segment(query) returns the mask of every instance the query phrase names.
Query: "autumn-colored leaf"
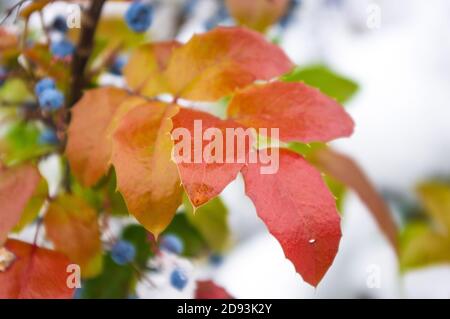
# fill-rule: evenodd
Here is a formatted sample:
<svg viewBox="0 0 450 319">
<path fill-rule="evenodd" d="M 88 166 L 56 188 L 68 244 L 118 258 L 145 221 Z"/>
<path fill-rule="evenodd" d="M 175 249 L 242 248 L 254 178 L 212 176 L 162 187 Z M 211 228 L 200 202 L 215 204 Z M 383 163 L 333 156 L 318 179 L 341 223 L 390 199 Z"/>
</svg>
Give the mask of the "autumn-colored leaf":
<svg viewBox="0 0 450 319">
<path fill-rule="evenodd" d="M 125 115 L 114 134 L 112 160 L 116 172 L 118 189 L 122 194 L 126 202 L 129 212 L 134 215 L 139 222 L 156 236 L 160 234 L 169 224 L 181 202 L 182 189 L 176 165 L 171 158 L 173 144 L 170 134 L 172 127 L 171 117 L 178 112 L 179 106 L 153 102 L 135 108 Z"/>
<path fill-rule="evenodd" d="M 278 21 L 286 11 L 289 5 L 290 0 L 226 0 L 227 7 L 234 19 L 240 24 L 251 28 L 258 31 L 263 32 L 269 27 Z"/>
<path fill-rule="evenodd" d="M 279 150 L 279 171 L 274 174 L 260 174 L 261 164 L 249 164 L 242 170 L 244 178 L 246 194 L 250 197 L 256 208 L 259 217 L 264 221 L 270 232 L 280 243 L 286 256 L 294 265 L 296 270 L 303 278 L 307 282 L 314 286 L 318 284 L 332 263 L 337 252 L 341 236 L 340 223 L 340 218 L 337 211 L 334 198 L 326 186 L 319 172 L 314 168 L 299 155 L 287 150 Z M 278 149 L 271 149 L 272 153 Z"/>
<path fill-rule="evenodd" d="M 217 285 L 217 284 L 210 280 L 206 280 L 204 281 L 198 281 L 197 283 L 197 287 L 195 293 L 195 299 L 234 299 L 224 288 Z"/>
<path fill-rule="evenodd" d="M 31 61 L 37 68 L 37 72 L 50 76 L 58 80 L 58 84 L 64 89 L 69 85 L 70 77 L 70 71 L 67 66 L 63 61 L 59 60 L 55 60 L 49 49 L 48 45 L 38 43 L 32 46 L 28 47 L 23 50 L 23 53 L 27 59 Z"/>
<path fill-rule="evenodd" d="M 81 275 L 86 278 L 96 276 L 101 270 L 102 252 L 101 245 L 99 225 L 96 211 L 92 208 L 80 198 L 72 195 L 62 195 L 50 203 L 48 210 L 44 218 L 44 222 L 47 236 L 53 243 L 56 250 L 64 254 L 81 267 Z"/>
<path fill-rule="evenodd" d="M 226 139 L 226 130 L 240 127 L 231 121 L 223 121 L 207 113 L 184 108 L 173 118 L 174 130 L 172 134 L 175 144 L 174 153 L 180 174 L 181 180 L 190 200 L 194 207 L 200 206 L 220 194 L 229 183 L 235 179 L 245 162 L 248 145 L 243 147 L 239 147 L 237 141 L 233 147 L 227 146 L 227 141 L 232 139 Z M 213 129 L 225 139 L 224 143 L 219 135 L 218 139 L 210 135 L 209 139 L 203 139 L 204 134 L 208 129 Z M 182 132 L 188 134 L 186 137 L 181 134 Z M 214 145 L 214 141 L 219 142 Z"/>
<path fill-rule="evenodd" d="M 173 50 L 181 45 L 179 42 L 173 41 L 166 42 L 161 42 L 146 44 L 136 49 L 131 56 L 123 71 L 126 82 L 131 89 L 140 91 L 147 96 L 152 96 L 169 91 L 168 85 L 163 75 L 163 72 L 167 66 Z"/>
<path fill-rule="evenodd" d="M 319 141 L 326 142 L 341 137 L 352 135 L 354 125 L 351 118 L 339 104 L 319 91 L 302 83 L 273 82 L 262 85 L 255 85 L 239 91 L 232 99 L 229 105 L 228 112 L 229 117 L 244 126 L 256 128 L 279 128 L 280 139 L 284 141 L 293 141 L 310 142 Z"/>
<path fill-rule="evenodd" d="M 354 160 L 347 156 L 337 152 L 329 148 L 320 148 L 310 154 L 309 159 L 323 172 L 333 177 L 355 191 L 371 212 L 376 221 L 383 232 L 396 251 L 398 251 L 398 230 L 389 208 L 370 181 L 359 166 Z"/>
<path fill-rule="evenodd" d="M 215 101 L 230 94 L 237 89 L 248 85 L 257 80 L 268 80 L 278 76 L 288 71 L 294 66 L 282 50 L 275 45 L 270 43 L 260 34 L 243 28 L 231 27 L 219 27 L 211 31 L 195 36 L 182 47 L 175 49 L 169 62 L 165 75 L 171 86 L 171 93 L 177 96 L 192 100 L 205 101 Z"/>
<path fill-rule="evenodd" d="M 29 4 L 24 8 L 21 10 L 20 15 L 20 16 L 26 19 L 28 19 L 34 12 L 42 10 L 46 5 L 53 1 L 54 0 L 36 0 Z"/>
<path fill-rule="evenodd" d="M 107 172 L 110 165 L 111 149 L 111 143 L 108 137 L 109 130 L 108 129 L 115 113 L 128 96 L 127 92 L 116 88 L 106 87 L 87 91 L 79 102 L 72 108 L 72 118 L 68 130 L 68 139 L 66 153 L 72 170 L 74 174 L 84 186 L 92 186 Z"/>
<path fill-rule="evenodd" d="M 35 246 L 16 240 L 7 240 L 5 247 L 7 250 L 14 254 L 15 258 L 10 266 L 4 272 L 0 272 L 0 299 L 68 299 L 73 297 L 74 290 L 67 287 L 67 278 L 69 274 L 66 271 L 70 261 L 62 254 Z"/>
<path fill-rule="evenodd" d="M 24 165 L 11 168 L 0 168 L 0 247 L 10 231 L 19 223 L 26 208 L 37 188 L 41 179 L 38 169 L 34 166 L 30 165 Z"/>
</svg>

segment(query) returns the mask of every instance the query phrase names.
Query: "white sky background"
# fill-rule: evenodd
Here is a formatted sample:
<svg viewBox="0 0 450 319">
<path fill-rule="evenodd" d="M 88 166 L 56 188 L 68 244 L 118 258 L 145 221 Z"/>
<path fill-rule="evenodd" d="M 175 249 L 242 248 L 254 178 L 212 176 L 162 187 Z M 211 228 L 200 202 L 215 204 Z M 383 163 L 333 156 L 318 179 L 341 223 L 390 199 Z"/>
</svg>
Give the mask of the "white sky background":
<svg viewBox="0 0 450 319">
<path fill-rule="evenodd" d="M 429 176 L 450 175 L 450 2 L 446 0 L 344 0 L 342 9 L 325 8 L 319 0 L 304 0 L 304 6 L 297 13 L 297 18 L 284 35 L 282 45 L 292 59 L 300 65 L 316 62 L 322 62 L 359 83 L 362 89 L 347 106 L 356 123 L 356 131 L 352 137 L 335 143 L 337 147 L 357 159 L 377 186 L 410 193 L 416 183 Z M 343 240 L 335 262 L 317 290 L 307 286 L 295 272 L 293 267 L 284 257 L 280 247 L 257 218 L 252 204 L 244 195 L 242 182 L 238 180 L 225 190 L 224 198 L 230 209 L 230 219 L 236 244 L 222 266 L 216 271 L 207 270 L 207 274 L 212 276 L 235 296 L 241 298 L 273 297 L 314 298 L 330 297 L 341 298 L 370 297 L 427 297 L 450 298 L 450 266 L 435 267 L 411 273 L 402 278 L 398 276 L 396 261 L 391 250 L 367 211 L 353 194 L 348 198 L 343 219 Z M 213 0 L 200 0 L 200 6 L 192 20 L 188 21 L 178 37 L 186 41 L 195 32 L 202 32 L 204 18 L 214 7 Z M 368 17 L 367 6 L 372 3 L 379 3 L 381 10 L 381 24 L 379 30 L 370 30 L 365 23 Z M 167 24 L 170 20 L 171 10 L 165 9 L 164 14 L 158 15 L 152 30 L 170 31 Z M 374 267 L 379 270 L 381 289 L 369 289 L 365 282 Z M 141 289 L 140 296 L 155 297 L 154 292 Z M 59 10 L 55 4 L 48 16 Z M 164 38 L 166 34 L 158 32 L 157 37 Z M 206 276 L 201 270 L 199 276 Z"/>
</svg>

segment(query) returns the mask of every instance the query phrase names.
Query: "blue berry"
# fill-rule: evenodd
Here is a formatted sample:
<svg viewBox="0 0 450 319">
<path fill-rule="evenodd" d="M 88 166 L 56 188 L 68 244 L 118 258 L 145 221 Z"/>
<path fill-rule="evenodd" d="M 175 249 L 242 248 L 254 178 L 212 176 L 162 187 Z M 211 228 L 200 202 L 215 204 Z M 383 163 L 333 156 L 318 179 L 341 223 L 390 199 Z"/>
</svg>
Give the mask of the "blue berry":
<svg viewBox="0 0 450 319">
<path fill-rule="evenodd" d="M 136 249 L 135 249 L 134 245 L 127 241 L 121 240 L 120 240 L 113 246 L 111 252 L 111 256 L 114 262 L 119 265 L 125 265 L 133 261 L 135 257 L 136 253 Z"/>
<path fill-rule="evenodd" d="M 168 251 L 177 254 L 181 254 L 184 248 L 184 245 L 180 238 L 174 235 L 165 235 L 161 240 L 160 245 L 160 249 Z"/>
<path fill-rule="evenodd" d="M 39 103 L 41 108 L 48 111 L 56 110 L 60 108 L 64 105 L 64 96 L 59 90 L 55 89 L 45 89 L 38 97 Z"/>
<path fill-rule="evenodd" d="M 51 46 L 51 51 L 52 53 L 55 57 L 63 59 L 71 56 L 75 50 L 75 48 L 73 44 L 69 41 L 65 39 L 62 40 L 58 42 L 53 42 Z"/>
<path fill-rule="evenodd" d="M 150 26 L 152 22 L 153 16 L 153 8 L 150 4 L 145 4 L 139 1 L 134 1 L 129 7 L 125 14 L 125 19 L 127 24 L 134 32 L 141 33 L 145 32 Z"/>
<path fill-rule="evenodd" d="M 115 60 L 110 69 L 110 71 L 112 74 L 120 76 L 122 73 L 124 67 L 127 62 L 127 59 L 123 56 L 118 56 Z"/>
<path fill-rule="evenodd" d="M 39 143 L 42 144 L 50 144 L 50 145 L 59 143 L 59 140 L 56 134 L 53 130 L 47 128 L 42 132 L 41 133 L 39 137 Z"/>
<path fill-rule="evenodd" d="M 63 16 L 59 15 L 53 20 L 52 27 L 53 30 L 63 33 L 66 33 L 68 29 L 66 18 Z"/>
<path fill-rule="evenodd" d="M 3 85 L 7 77 L 7 72 L 5 68 L 4 70 L 4 68 L 0 66 L 0 86 Z"/>
<path fill-rule="evenodd" d="M 176 270 L 173 270 L 170 276 L 170 282 L 173 287 L 181 291 L 182 290 L 185 288 L 188 282 L 188 279 L 184 271 L 178 268 L 174 269 Z"/>
<path fill-rule="evenodd" d="M 51 78 L 47 78 L 49 77 L 41 79 L 36 85 L 35 88 L 35 94 L 38 96 L 42 94 L 45 90 L 50 89 L 55 89 L 56 87 L 55 81 Z"/>
</svg>

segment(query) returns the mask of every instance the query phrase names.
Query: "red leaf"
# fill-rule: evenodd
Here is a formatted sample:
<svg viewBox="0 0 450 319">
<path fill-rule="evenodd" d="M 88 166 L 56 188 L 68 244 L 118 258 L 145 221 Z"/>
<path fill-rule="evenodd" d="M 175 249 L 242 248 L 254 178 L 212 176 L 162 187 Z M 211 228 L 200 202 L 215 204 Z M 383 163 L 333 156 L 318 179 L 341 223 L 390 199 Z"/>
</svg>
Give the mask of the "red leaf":
<svg viewBox="0 0 450 319">
<path fill-rule="evenodd" d="M 352 135 L 354 124 L 351 118 L 339 104 L 316 89 L 300 83 L 273 82 L 262 85 L 255 85 L 239 91 L 231 100 L 228 110 L 228 116 L 244 126 L 256 128 L 279 128 L 281 141 L 299 141 L 307 143 L 317 141 L 326 142 L 336 138 Z"/>
<path fill-rule="evenodd" d="M 16 258 L 11 265 L 7 268 L 5 272 L 0 272 L 0 299 L 68 299 L 73 297 L 74 290 L 69 288 L 66 283 L 68 274 L 66 270 L 70 262 L 65 256 L 59 253 L 31 245 L 27 243 L 15 240 L 8 240 L 5 246 L 8 250 L 14 254 Z"/>
<path fill-rule="evenodd" d="M 174 50 L 166 71 L 166 77 L 172 88 L 172 94 L 188 99 L 203 101 L 214 101 L 233 93 L 236 89 L 244 87 L 252 83 L 256 80 L 268 80 L 292 70 L 293 64 L 280 48 L 270 43 L 259 33 L 244 28 L 230 27 L 219 27 L 211 31 L 195 36 L 183 46 Z"/>
<path fill-rule="evenodd" d="M 198 281 L 197 284 L 197 288 L 195 294 L 195 299 L 234 299 L 225 289 L 219 286 L 212 281 L 211 280 L 207 280 L 205 281 Z"/>
<path fill-rule="evenodd" d="M 334 198 L 326 186 L 319 172 L 307 163 L 301 156 L 286 150 L 279 150 L 279 169 L 276 174 L 264 175 L 260 173 L 261 164 L 250 164 L 242 169 L 245 182 L 246 193 L 252 200 L 259 216 L 263 220 L 270 232 L 280 243 L 286 256 L 294 265 L 297 272 L 301 274 L 304 280 L 314 286 L 318 284 L 332 263 L 337 252 L 341 235 L 340 224 L 340 218 L 337 211 Z"/>
<path fill-rule="evenodd" d="M 224 138 L 226 137 L 226 128 L 235 128 L 239 127 L 235 122 L 229 121 L 223 121 L 207 113 L 202 112 L 189 109 L 181 109 L 179 113 L 173 118 L 174 130 L 178 128 L 186 129 L 189 133 L 191 138 L 188 142 L 191 147 L 191 153 L 188 161 L 181 163 L 177 163 L 182 183 L 194 207 L 200 206 L 220 194 L 229 183 L 234 180 L 244 164 L 246 152 L 244 151 L 240 157 L 242 163 L 238 163 L 237 143 L 235 142 L 234 155 L 232 159 L 232 163 L 216 163 L 205 161 L 203 157 L 204 151 L 210 142 L 202 138 L 205 131 L 209 128 L 215 128 L 221 131 Z M 194 121 L 201 121 L 202 128 L 196 134 Z M 223 142 L 222 153 L 225 157 L 227 153 L 227 148 L 226 141 Z M 176 146 L 182 139 L 174 135 L 174 131 L 172 133 Z M 200 154 L 202 160 L 195 162 L 195 154 Z M 187 154 L 180 153 L 181 157 Z M 179 153 L 175 148 L 175 154 Z"/>
<path fill-rule="evenodd" d="M 30 200 L 39 184 L 41 177 L 37 168 L 31 165 L 25 165 L 8 169 L 4 169 L 0 168 L 0 246 L 7 237 L 9 231 L 18 224 L 29 200 Z"/>
</svg>

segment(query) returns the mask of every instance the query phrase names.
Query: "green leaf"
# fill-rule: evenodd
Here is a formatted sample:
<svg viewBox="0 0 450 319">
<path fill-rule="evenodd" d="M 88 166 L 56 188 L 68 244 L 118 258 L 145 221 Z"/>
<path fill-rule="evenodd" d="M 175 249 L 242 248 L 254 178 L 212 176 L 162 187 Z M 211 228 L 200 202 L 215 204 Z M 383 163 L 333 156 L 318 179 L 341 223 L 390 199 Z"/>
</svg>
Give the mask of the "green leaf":
<svg viewBox="0 0 450 319">
<path fill-rule="evenodd" d="M 439 222 L 442 227 L 446 229 L 449 234 L 450 232 L 450 185 L 440 182 L 428 182 L 420 185 L 417 189 L 418 193 L 426 211 L 435 221 Z"/>
<path fill-rule="evenodd" d="M 162 235 L 172 234 L 178 236 L 182 240 L 184 247 L 182 255 L 189 257 L 194 257 L 200 255 L 208 250 L 208 246 L 205 240 L 198 230 L 190 224 L 187 217 L 185 212 L 176 214 L 171 223 L 163 233 Z"/>
<path fill-rule="evenodd" d="M 302 68 L 296 68 L 292 71 L 281 78 L 283 81 L 290 82 L 303 82 L 309 85 L 317 88 L 323 93 L 335 99 L 340 103 L 344 103 L 350 99 L 358 90 L 358 86 L 355 82 L 336 73 L 323 65 L 312 65 Z"/>
<path fill-rule="evenodd" d="M 192 205 L 186 195 L 184 197 L 184 205 L 186 212 L 186 216 L 188 220 L 202 235 L 212 250 L 220 252 L 227 248 L 229 242 L 230 232 L 227 220 L 228 214 L 227 210 L 219 196 L 213 199 L 207 203 L 201 206 L 194 212 Z"/>
<path fill-rule="evenodd" d="M 13 165 L 25 161 L 30 160 L 48 153 L 54 149 L 54 146 L 39 143 L 40 130 L 39 129 L 35 122 L 16 122 L 9 127 L 0 144 L 1 161 L 8 165 Z"/>
<path fill-rule="evenodd" d="M 429 266 L 435 264 L 450 264 L 450 238 L 446 235 L 438 233 L 431 229 L 427 224 L 415 222 L 406 226 L 401 235 L 400 240 L 401 253 L 400 256 L 400 268 L 403 272 L 414 269 Z"/>
<path fill-rule="evenodd" d="M 6 81 L 0 88 L 0 103 L 5 102 L 11 104 L 19 104 L 29 100 L 33 98 L 33 97 L 26 85 L 21 79 L 14 79 L 14 78 Z"/>
<path fill-rule="evenodd" d="M 27 204 L 23 212 L 20 220 L 13 230 L 15 232 L 19 232 L 35 220 L 38 216 L 40 211 L 44 204 L 44 203 L 48 196 L 48 185 L 45 179 L 42 177 L 32 197 Z"/>
<path fill-rule="evenodd" d="M 104 258 L 104 265 L 103 272 L 97 277 L 84 282 L 81 294 L 81 299 L 123 299 L 134 293 L 135 286 L 137 281 L 136 274 L 131 264 L 120 266 L 115 263 L 109 253 Z"/>
<path fill-rule="evenodd" d="M 145 228 L 139 225 L 129 225 L 123 230 L 122 237 L 123 239 L 128 241 L 134 245 L 136 249 L 136 254 L 135 261 L 141 269 L 145 268 L 148 260 L 153 254 L 151 248 L 151 244 L 148 237 L 148 233 Z"/>
</svg>

